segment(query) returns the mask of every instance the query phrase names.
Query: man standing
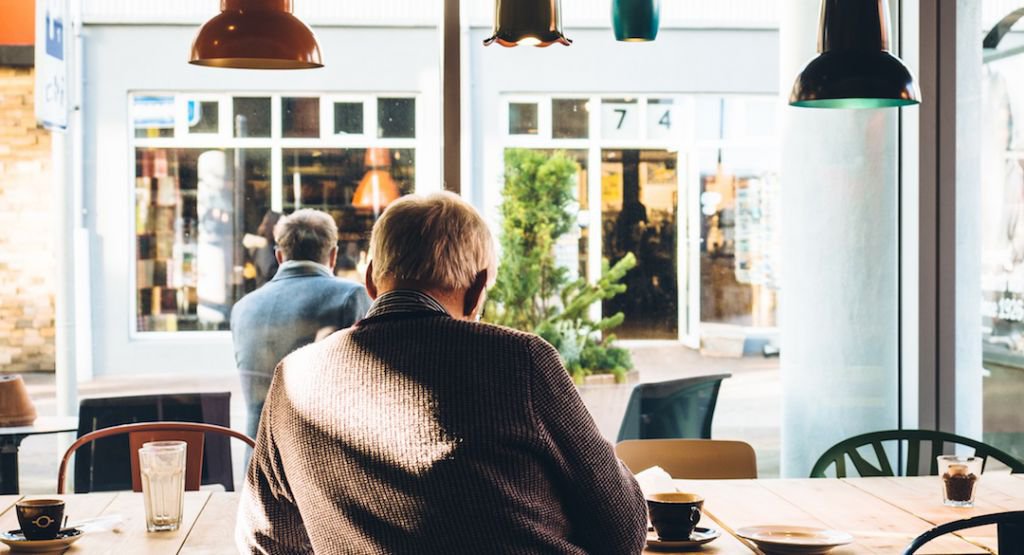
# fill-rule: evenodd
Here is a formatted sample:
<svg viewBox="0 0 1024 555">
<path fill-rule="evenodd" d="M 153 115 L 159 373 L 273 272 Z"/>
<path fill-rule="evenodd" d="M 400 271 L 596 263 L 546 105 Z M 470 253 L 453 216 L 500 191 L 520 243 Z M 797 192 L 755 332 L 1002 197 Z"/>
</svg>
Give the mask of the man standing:
<svg viewBox="0 0 1024 555">
<path fill-rule="evenodd" d="M 247 432 L 255 438 L 267 392 L 276 366 L 289 353 L 341 329 L 349 327 L 363 317 L 371 302 L 364 287 L 356 282 L 335 277 L 333 272 L 338 250 L 337 226 L 331 215 L 315 210 L 303 209 L 281 219 L 274 228 L 274 238 L 277 246 L 276 255 L 280 267 L 272 280 L 235 303 L 231 316 L 231 328 L 237 367 L 241 375 L 243 392 L 248 412 Z"/>
<path fill-rule="evenodd" d="M 486 224 L 472 207 L 449 192 L 422 197 L 410 195 L 390 205 L 374 227 L 366 288 L 375 300 L 366 317 L 353 327 L 289 355 L 278 368 L 268 395 L 238 514 L 237 542 L 244 553 L 391 554 L 540 553 L 632 555 L 641 552 L 646 538 L 646 505 L 637 483 L 600 434 L 553 347 L 535 335 L 475 321 L 495 272 L 494 244 Z"/>
</svg>

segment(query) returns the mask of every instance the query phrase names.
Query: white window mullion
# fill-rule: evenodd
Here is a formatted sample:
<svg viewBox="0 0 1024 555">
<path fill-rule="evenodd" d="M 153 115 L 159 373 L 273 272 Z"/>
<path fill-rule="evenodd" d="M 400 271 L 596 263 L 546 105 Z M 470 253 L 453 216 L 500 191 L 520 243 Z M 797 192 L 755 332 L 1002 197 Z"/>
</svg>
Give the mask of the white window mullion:
<svg viewBox="0 0 1024 555">
<path fill-rule="evenodd" d="M 271 151 L 271 210 L 279 213 L 283 212 L 284 199 L 283 196 L 283 149 L 279 146 L 272 146 Z"/>
</svg>

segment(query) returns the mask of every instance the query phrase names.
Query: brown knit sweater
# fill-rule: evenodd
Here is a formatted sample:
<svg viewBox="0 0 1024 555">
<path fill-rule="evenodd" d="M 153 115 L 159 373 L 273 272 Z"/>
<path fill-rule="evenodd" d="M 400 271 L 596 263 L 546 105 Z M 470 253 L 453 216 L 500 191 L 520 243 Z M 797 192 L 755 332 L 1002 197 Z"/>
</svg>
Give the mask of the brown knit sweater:
<svg viewBox="0 0 1024 555">
<path fill-rule="evenodd" d="M 245 553 L 603 553 L 621 555 L 641 552 L 646 534 L 646 506 L 638 485 L 597 430 L 553 348 L 539 337 L 495 326 L 456 320 L 439 313 L 419 310 L 378 315 L 290 355 L 279 366 L 269 391 L 239 512 L 237 541 Z"/>
</svg>

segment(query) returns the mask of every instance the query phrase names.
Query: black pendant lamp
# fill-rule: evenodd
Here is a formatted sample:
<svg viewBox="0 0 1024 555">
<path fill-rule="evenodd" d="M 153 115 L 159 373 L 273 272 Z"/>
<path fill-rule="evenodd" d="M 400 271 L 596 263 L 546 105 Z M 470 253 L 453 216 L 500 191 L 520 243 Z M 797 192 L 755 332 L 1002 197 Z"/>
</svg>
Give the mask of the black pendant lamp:
<svg viewBox="0 0 1024 555">
<path fill-rule="evenodd" d="M 654 41 L 658 33 L 660 21 L 660 0 L 612 0 L 612 24 L 615 38 L 619 41 L 630 42 L 645 42 Z"/>
<path fill-rule="evenodd" d="M 210 20 L 200 29 L 192 44 L 190 63 L 203 66 L 249 69 L 301 69 L 318 68 L 323 66 L 319 45 L 311 29 L 293 15 L 293 0 L 221 0 L 221 13 Z"/>
<path fill-rule="evenodd" d="M 483 42 L 485 46 L 495 43 L 508 47 L 519 46 L 529 46 L 546 47 L 556 43 L 568 46 L 572 41 L 563 35 L 561 23 L 561 0 L 496 0 L 494 34 Z"/>
<path fill-rule="evenodd" d="M 817 108 L 860 109 L 907 106 L 920 103 L 920 95 L 914 76 L 901 60 L 890 52 L 889 13 L 887 0 L 822 0 L 818 56 L 807 65 L 796 79 L 789 102 L 793 106 Z"/>
</svg>

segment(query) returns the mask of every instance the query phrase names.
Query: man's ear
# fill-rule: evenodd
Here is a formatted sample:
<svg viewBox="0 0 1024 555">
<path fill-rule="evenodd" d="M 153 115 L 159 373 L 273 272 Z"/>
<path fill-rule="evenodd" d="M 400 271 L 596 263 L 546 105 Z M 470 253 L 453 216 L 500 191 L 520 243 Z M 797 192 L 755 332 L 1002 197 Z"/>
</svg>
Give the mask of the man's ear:
<svg viewBox="0 0 1024 555">
<path fill-rule="evenodd" d="M 478 273 L 475 277 L 470 287 L 466 292 L 464 301 L 463 316 L 467 317 L 471 317 L 475 309 L 483 310 L 482 306 L 478 307 L 488 282 L 488 271 L 485 270 Z"/>
<path fill-rule="evenodd" d="M 282 264 L 285 262 L 284 258 L 283 251 L 279 249 L 275 249 L 275 258 L 280 266 Z"/>
<path fill-rule="evenodd" d="M 336 267 L 337 257 L 339 250 L 337 245 L 330 250 L 328 257 L 328 262 L 327 266 L 333 271 Z"/>
<path fill-rule="evenodd" d="M 373 272 L 373 262 L 371 261 L 367 266 L 365 274 L 365 285 L 369 296 L 372 300 L 376 300 L 378 293 L 377 287 L 374 281 L 372 276 Z"/>
</svg>

